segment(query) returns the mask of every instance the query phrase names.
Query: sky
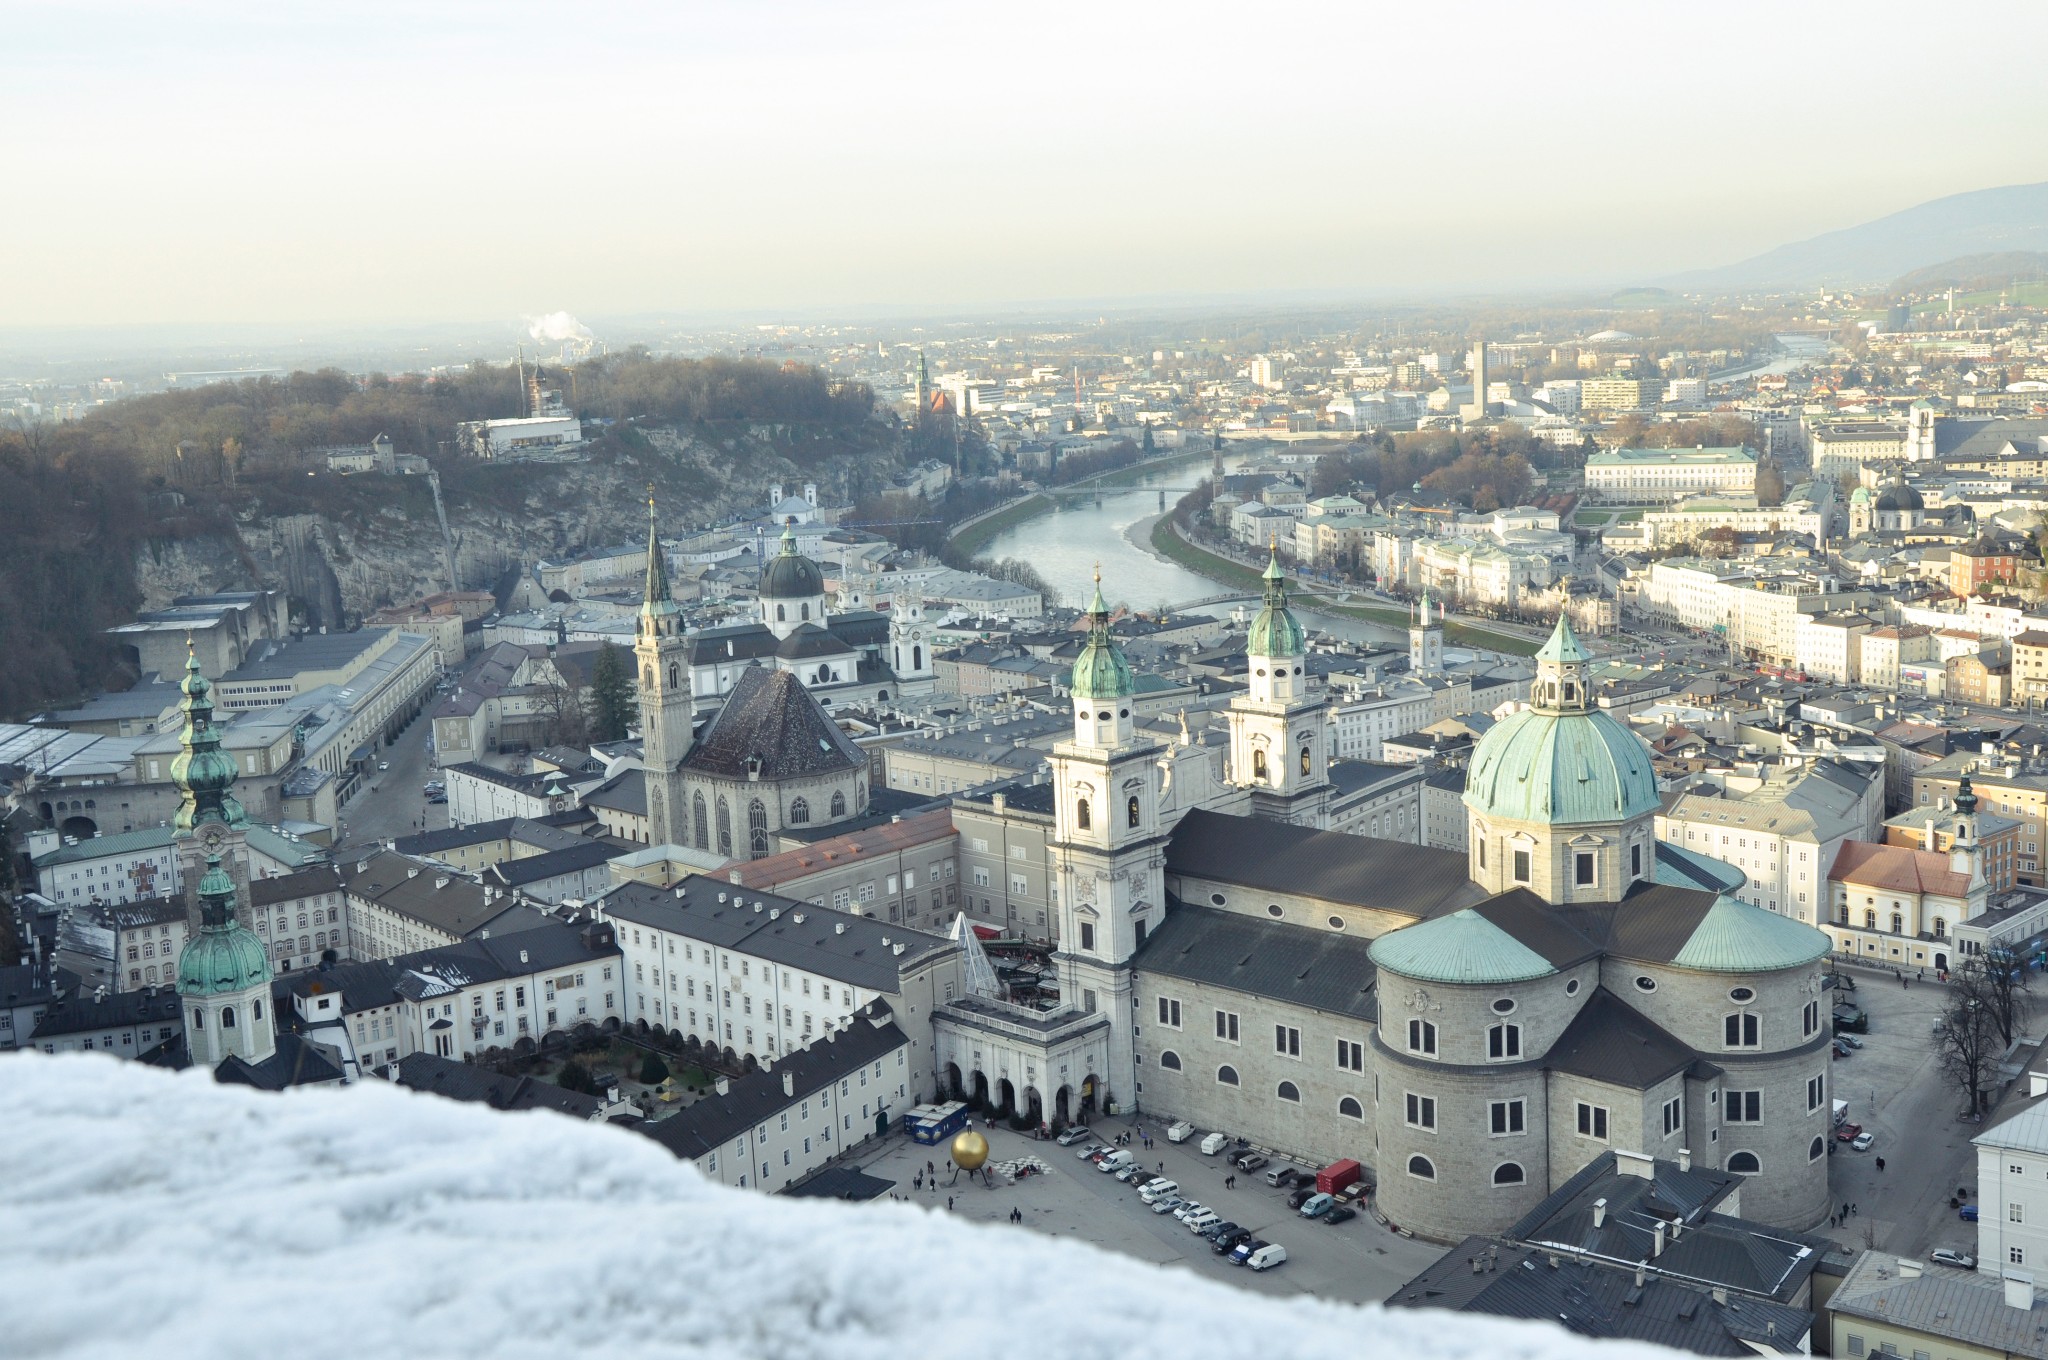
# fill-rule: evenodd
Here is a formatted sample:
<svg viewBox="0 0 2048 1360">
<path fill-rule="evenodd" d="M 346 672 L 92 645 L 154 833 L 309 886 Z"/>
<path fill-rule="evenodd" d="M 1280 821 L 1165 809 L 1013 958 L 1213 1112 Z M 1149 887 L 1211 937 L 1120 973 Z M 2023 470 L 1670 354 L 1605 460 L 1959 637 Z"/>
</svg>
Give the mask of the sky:
<svg viewBox="0 0 2048 1360">
<path fill-rule="evenodd" d="M 380 1080 L 280 1094 L 215 1084 L 205 1069 L 171 1073 L 97 1053 L 52 1056 L 7 1054 L 0 1113 L 9 1141 L 7 1190 L 0 1207 L 0 1299 L 10 1354 L 57 1360 L 205 1357 L 209 1360 L 364 1360 L 369 1357 L 595 1360 L 886 1360 L 1043 1352 L 1067 1360 L 1210 1360 L 1276 1353 L 1303 1360 L 1356 1360 L 1362 1341 L 1408 1360 L 1672 1360 L 1660 1347 L 1585 1340 L 1546 1324 L 1271 1297 L 1034 1232 L 952 1218 L 936 1206 L 796 1200 L 711 1185 L 645 1135 L 540 1111 L 509 1113 L 405 1090 Z"/>
<path fill-rule="evenodd" d="M 0 236 L 0 328 L 120 324 L 422 322 L 536 315 L 729 314 L 772 320 L 874 308 L 966 309 L 1062 299 L 1163 300 L 1277 293 L 1414 295 L 1630 282 L 1718 264 L 1962 190 L 2048 179 L 2048 83 L 1943 75 L 2048 42 L 2048 7 L 2029 0 L 1980 3 L 1428 3 L 908 3 L 801 0 L 662 3 L 98 3 L 12 0 L 0 49 L 0 130 L 12 155 Z"/>
</svg>

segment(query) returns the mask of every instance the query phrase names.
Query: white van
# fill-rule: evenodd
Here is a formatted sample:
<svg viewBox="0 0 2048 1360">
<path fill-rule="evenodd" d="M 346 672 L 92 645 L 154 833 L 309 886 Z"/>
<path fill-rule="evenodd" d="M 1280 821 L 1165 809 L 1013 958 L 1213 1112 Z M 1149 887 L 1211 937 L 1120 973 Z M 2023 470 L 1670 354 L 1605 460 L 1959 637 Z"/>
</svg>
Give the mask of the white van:
<svg viewBox="0 0 2048 1360">
<path fill-rule="evenodd" d="M 1105 1173 L 1113 1173 L 1131 1165 L 1135 1162 L 1134 1154 L 1127 1150 L 1119 1149 L 1106 1154 L 1098 1164 L 1098 1169 Z"/>
<path fill-rule="evenodd" d="M 1186 1141 L 1195 1131 L 1195 1126 L 1187 1120 L 1178 1120 L 1169 1126 L 1167 1133 L 1168 1141 L 1176 1144 Z"/>
<path fill-rule="evenodd" d="M 1205 1136 L 1199 1145 L 1202 1154 L 1212 1156 L 1222 1151 L 1229 1143 L 1228 1136 L 1222 1132 L 1218 1131 Z"/>
<path fill-rule="evenodd" d="M 1162 1178 L 1151 1182 L 1141 1189 L 1140 1198 L 1147 1204 L 1152 1204 L 1161 1198 L 1178 1192 L 1179 1188 L 1176 1182 Z"/>
<path fill-rule="evenodd" d="M 1281 1244 L 1270 1243 L 1253 1253 L 1245 1262 L 1253 1271 L 1264 1271 L 1287 1261 L 1287 1250 Z"/>
</svg>

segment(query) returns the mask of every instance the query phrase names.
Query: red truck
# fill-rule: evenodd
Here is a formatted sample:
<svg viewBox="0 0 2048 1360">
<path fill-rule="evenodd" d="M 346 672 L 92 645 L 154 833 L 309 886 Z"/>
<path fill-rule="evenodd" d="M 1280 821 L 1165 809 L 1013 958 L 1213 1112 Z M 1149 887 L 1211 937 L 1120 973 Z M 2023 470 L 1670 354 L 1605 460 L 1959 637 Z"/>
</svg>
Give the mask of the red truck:
<svg viewBox="0 0 2048 1360">
<path fill-rule="evenodd" d="M 1343 1159 L 1329 1165 L 1316 1174 L 1316 1190 L 1321 1193 L 1334 1195 L 1362 1179 L 1362 1167 L 1356 1159 Z"/>
</svg>

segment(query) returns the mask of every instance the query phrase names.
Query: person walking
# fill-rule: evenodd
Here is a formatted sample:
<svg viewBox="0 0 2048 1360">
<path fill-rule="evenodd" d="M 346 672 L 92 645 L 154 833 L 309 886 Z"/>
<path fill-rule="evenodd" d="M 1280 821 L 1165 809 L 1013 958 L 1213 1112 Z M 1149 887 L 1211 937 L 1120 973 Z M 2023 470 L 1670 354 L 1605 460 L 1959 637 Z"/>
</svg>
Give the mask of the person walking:
<svg viewBox="0 0 2048 1360">
<path fill-rule="evenodd" d="M 954 1208 L 954 1198 L 949 1195 L 947 1205 L 948 1211 L 952 1212 Z"/>
<path fill-rule="evenodd" d="M 1875 1160 L 1876 1169 L 1879 1173 L 1883 1173 L 1885 1169 L 1885 1159 L 1880 1157 Z"/>
</svg>

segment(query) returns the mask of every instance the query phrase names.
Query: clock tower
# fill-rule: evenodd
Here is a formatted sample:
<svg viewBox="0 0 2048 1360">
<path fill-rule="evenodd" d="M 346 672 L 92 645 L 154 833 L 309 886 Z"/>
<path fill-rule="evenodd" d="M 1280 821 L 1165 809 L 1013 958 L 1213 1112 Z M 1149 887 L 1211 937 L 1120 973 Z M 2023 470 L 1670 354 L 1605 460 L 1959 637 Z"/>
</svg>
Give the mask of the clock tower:
<svg viewBox="0 0 2048 1360">
<path fill-rule="evenodd" d="M 694 742 L 692 679 L 680 611 L 671 594 L 656 526 L 653 488 L 650 483 L 648 502 L 649 525 L 646 576 L 635 641 L 645 794 L 651 845 L 687 845 L 681 764 Z"/>
<path fill-rule="evenodd" d="M 188 638 L 188 661 L 180 687 L 182 720 L 179 755 L 171 761 L 171 780 L 180 791 L 180 805 L 174 817 L 182 888 L 189 908 L 197 903 L 197 887 L 205 871 L 207 853 L 218 854 L 240 893 L 246 895 L 248 871 L 244 840 L 249 818 L 231 789 L 238 775 L 234 759 L 222 750 L 207 678 L 201 672 L 194 648 Z M 201 845 L 210 827 L 214 848 L 209 852 Z"/>
</svg>

